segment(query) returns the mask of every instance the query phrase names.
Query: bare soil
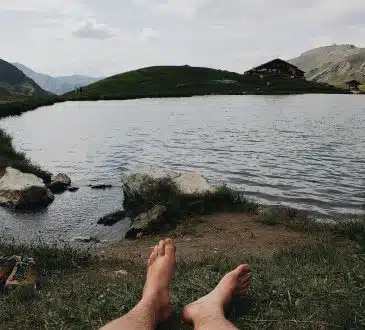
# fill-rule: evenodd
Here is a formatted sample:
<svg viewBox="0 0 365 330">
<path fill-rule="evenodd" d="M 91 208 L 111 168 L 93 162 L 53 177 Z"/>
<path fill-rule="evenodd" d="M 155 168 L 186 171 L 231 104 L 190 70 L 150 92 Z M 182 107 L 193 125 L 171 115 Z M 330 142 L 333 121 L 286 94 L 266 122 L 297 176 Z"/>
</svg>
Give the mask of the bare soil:
<svg viewBox="0 0 365 330">
<path fill-rule="evenodd" d="M 240 213 L 223 213 L 204 216 L 192 219 L 186 224 L 174 231 L 163 235 L 174 239 L 177 249 L 177 258 L 185 260 L 200 259 L 203 257 L 209 257 L 218 253 L 231 256 L 236 255 L 270 255 L 278 249 L 299 244 L 304 241 L 308 242 L 308 233 L 302 233 L 293 231 L 282 226 L 270 226 L 263 224 L 259 221 L 258 217 Z M 152 249 L 162 236 L 151 236 L 132 241 L 125 240 L 112 245 L 102 251 L 105 256 L 112 254 L 120 258 L 138 258 L 147 259 Z"/>
</svg>

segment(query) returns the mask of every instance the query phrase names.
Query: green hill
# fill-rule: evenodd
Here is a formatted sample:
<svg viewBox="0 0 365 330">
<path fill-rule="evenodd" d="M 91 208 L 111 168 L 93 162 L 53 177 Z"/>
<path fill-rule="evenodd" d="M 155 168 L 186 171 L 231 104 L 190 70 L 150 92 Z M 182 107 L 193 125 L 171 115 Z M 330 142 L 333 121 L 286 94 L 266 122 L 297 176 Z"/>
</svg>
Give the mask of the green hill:
<svg viewBox="0 0 365 330">
<path fill-rule="evenodd" d="M 344 90 L 322 83 L 313 82 L 298 78 L 294 79 L 284 77 L 272 76 L 263 77 L 244 75 L 232 72 L 200 67 L 180 66 L 155 66 L 141 69 L 124 73 L 110 77 L 65 95 L 67 99 L 82 100 L 113 99 L 122 99 L 152 97 L 165 97 L 219 94 L 227 95 L 232 94 L 284 94 L 307 93 L 344 93 Z"/>
<path fill-rule="evenodd" d="M 13 65 L 5 61 L 0 59 L 0 101 L 4 102 L 18 100 L 22 100 L 26 99 L 30 97 L 41 97 L 50 96 L 50 93 L 46 92 L 38 85 L 31 79 Z"/>
</svg>

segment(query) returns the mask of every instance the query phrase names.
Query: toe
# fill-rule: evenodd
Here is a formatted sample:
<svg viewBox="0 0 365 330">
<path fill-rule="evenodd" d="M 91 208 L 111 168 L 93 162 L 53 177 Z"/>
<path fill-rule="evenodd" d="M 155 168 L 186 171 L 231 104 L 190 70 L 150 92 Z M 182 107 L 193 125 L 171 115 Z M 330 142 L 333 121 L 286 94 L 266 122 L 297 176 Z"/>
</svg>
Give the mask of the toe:
<svg viewBox="0 0 365 330">
<path fill-rule="evenodd" d="M 175 253 L 175 247 L 174 242 L 170 239 L 166 239 L 165 242 L 165 254 L 169 256 L 173 256 Z"/>
<path fill-rule="evenodd" d="M 244 276 L 240 278 L 239 283 L 242 285 L 246 283 L 251 281 L 252 277 L 252 273 L 251 272 L 244 275 Z"/>
<path fill-rule="evenodd" d="M 164 256 L 165 254 L 165 242 L 164 240 L 160 240 L 160 241 L 158 245 L 158 256 Z"/>
<path fill-rule="evenodd" d="M 156 259 L 158 255 L 158 246 L 156 245 L 153 249 L 149 259 L 148 261 L 148 265 L 151 265 Z"/>
<path fill-rule="evenodd" d="M 250 266 L 246 264 L 245 265 L 241 265 L 237 267 L 234 271 L 239 277 L 243 276 L 248 273 L 251 272 L 251 266 Z"/>
</svg>

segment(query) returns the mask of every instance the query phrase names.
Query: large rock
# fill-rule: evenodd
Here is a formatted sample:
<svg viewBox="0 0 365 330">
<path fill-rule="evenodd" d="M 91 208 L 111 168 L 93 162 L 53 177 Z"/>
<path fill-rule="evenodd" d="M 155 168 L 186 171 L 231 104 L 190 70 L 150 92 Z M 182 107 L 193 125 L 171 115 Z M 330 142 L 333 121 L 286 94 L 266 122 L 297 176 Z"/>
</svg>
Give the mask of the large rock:
<svg viewBox="0 0 365 330">
<path fill-rule="evenodd" d="M 45 185 L 42 179 L 32 174 L 23 173 L 11 167 L 7 167 L 2 173 L 2 177 L 0 179 L 0 205 L 6 206 L 13 209 L 36 209 L 46 207 L 54 200 L 54 196 L 50 190 Z"/>
<path fill-rule="evenodd" d="M 165 219 L 165 214 L 167 210 L 165 206 L 159 205 L 155 205 L 152 209 L 145 213 L 141 214 L 134 219 L 132 227 L 129 230 L 126 235 L 126 238 L 133 239 L 150 233 L 157 229 L 160 225 Z"/>
<path fill-rule="evenodd" d="M 152 167 L 146 167 L 134 172 L 128 173 L 122 176 L 122 180 L 124 193 L 128 196 L 130 194 L 143 194 L 144 190 L 150 186 L 155 182 L 162 180 L 171 180 L 171 183 L 176 186 L 176 187 L 180 193 L 188 195 L 199 194 L 203 194 L 209 192 L 214 192 L 216 189 L 200 174 L 196 172 L 177 172 L 165 169 Z"/>
<path fill-rule="evenodd" d="M 71 180 L 66 174 L 60 173 L 53 178 L 51 183 L 48 186 L 48 187 L 54 194 L 65 192 L 71 184 Z"/>
</svg>

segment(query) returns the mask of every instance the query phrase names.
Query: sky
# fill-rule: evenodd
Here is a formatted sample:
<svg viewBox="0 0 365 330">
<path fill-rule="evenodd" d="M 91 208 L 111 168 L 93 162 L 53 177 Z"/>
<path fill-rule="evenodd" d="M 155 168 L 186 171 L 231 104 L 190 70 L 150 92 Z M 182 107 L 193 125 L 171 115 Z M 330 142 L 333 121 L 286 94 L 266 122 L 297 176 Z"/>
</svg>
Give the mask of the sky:
<svg viewBox="0 0 365 330">
<path fill-rule="evenodd" d="M 153 65 L 185 65 L 204 66 L 240 72 L 277 57 L 285 59 L 293 58 L 312 48 L 332 44 L 353 44 L 360 47 L 364 46 L 365 34 L 365 0 L 164 0 L 0 0 L 0 58 L 10 62 L 19 62 L 39 72 L 55 76 L 81 74 L 99 77 L 108 76 L 130 70 Z"/>
</svg>

